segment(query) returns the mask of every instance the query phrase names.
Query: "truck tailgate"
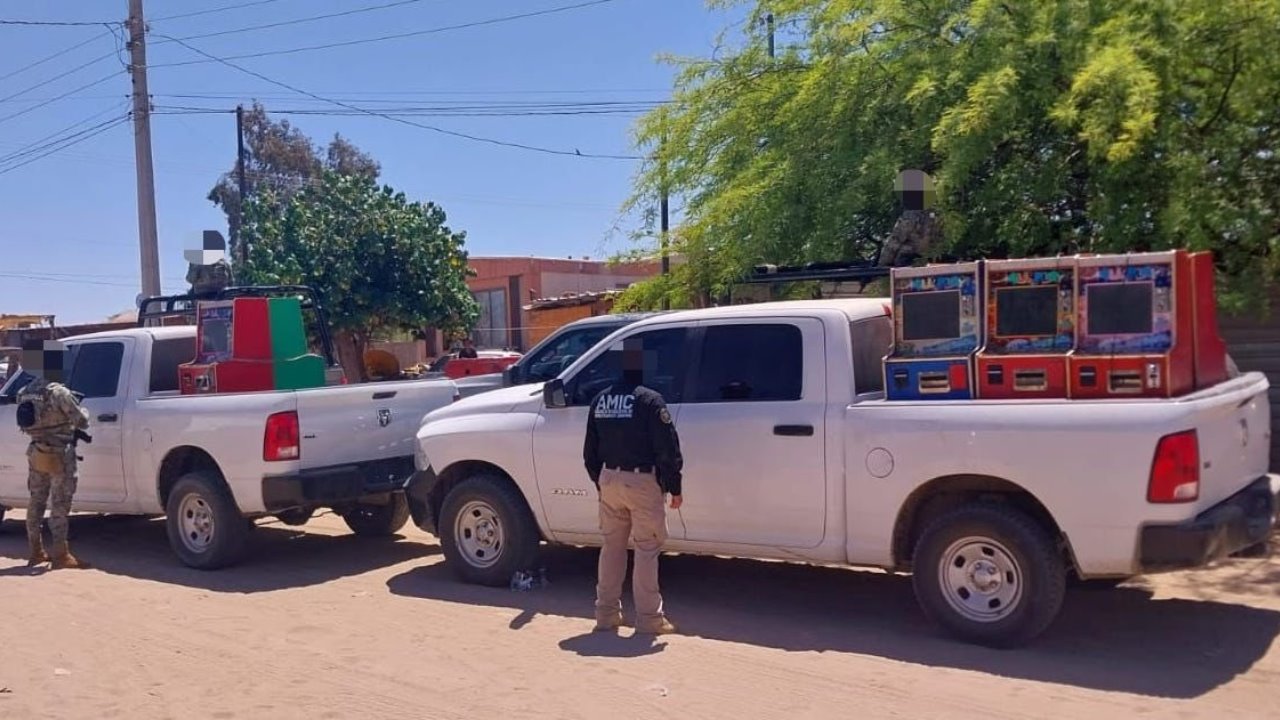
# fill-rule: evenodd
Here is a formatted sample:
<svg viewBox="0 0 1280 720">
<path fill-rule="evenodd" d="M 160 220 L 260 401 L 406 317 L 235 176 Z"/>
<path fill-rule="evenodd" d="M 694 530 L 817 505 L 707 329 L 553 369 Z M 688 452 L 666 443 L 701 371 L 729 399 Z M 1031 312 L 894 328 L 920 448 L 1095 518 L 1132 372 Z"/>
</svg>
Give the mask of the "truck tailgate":
<svg viewBox="0 0 1280 720">
<path fill-rule="evenodd" d="M 1193 409 L 1190 419 L 1198 435 L 1201 470 L 1200 494 L 1196 504 L 1198 508 L 1207 508 L 1227 498 L 1267 472 L 1270 458 L 1271 423 L 1267 381 L 1260 375 L 1251 374 L 1233 380 L 1213 391 L 1188 397 L 1186 401 Z"/>
<path fill-rule="evenodd" d="M 413 458 L 420 421 L 427 412 L 451 404 L 457 391 L 454 384 L 449 380 L 384 382 L 297 391 L 297 404 L 302 447 L 300 460 L 303 470 L 394 458 Z"/>
</svg>

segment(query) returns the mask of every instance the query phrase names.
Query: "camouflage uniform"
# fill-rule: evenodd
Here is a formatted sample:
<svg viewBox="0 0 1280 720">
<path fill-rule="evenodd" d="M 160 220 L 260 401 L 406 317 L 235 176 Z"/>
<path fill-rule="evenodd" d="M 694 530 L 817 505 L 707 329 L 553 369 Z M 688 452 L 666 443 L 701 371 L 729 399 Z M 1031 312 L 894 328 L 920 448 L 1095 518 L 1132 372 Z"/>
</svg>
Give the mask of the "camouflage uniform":
<svg viewBox="0 0 1280 720">
<path fill-rule="evenodd" d="M 78 566 L 68 547 L 68 517 L 77 485 L 75 431 L 88 428 L 88 414 L 69 389 L 61 384 L 38 377 L 24 388 L 17 399 L 18 404 L 31 400 L 36 408 L 37 426 L 24 430 L 32 438 L 28 447 L 30 504 L 26 516 L 26 527 L 31 549 L 31 564 L 37 564 L 46 560 L 41 535 L 41 525 L 47 504 L 50 511 L 49 527 L 52 535 L 55 566 Z"/>
<path fill-rule="evenodd" d="M 941 236 L 938 218 L 931 210 L 904 210 L 892 229 L 890 236 L 883 247 L 877 264 L 883 267 L 890 267 L 910 265 L 915 259 L 928 256 L 931 248 Z"/>
<path fill-rule="evenodd" d="M 210 264 L 190 264 L 186 277 L 187 282 L 191 285 L 191 293 L 195 295 L 213 294 L 232 285 L 233 279 L 231 267 L 225 260 L 219 260 Z"/>
</svg>

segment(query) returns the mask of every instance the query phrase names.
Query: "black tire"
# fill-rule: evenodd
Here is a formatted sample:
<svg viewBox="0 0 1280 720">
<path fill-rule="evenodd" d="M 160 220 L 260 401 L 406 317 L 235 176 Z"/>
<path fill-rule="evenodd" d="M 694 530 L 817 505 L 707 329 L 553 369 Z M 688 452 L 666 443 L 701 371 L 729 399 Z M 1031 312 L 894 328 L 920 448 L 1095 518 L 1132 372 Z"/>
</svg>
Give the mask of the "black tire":
<svg viewBox="0 0 1280 720">
<path fill-rule="evenodd" d="M 449 492 L 443 503 L 437 532 L 446 559 L 456 577 L 468 583 L 497 587 L 508 585 L 515 572 L 530 569 L 537 555 L 540 538 L 537 526 L 522 496 L 509 480 L 492 474 L 479 474 L 463 480 Z M 492 530 L 487 536 L 477 536 L 477 530 L 465 526 L 491 520 L 493 528 L 480 527 L 479 531 Z M 462 523 L 464 511 L 470 519 Z"/>
<path fill-rule="evenodd" d="M 249 529 L 230 492 L 220 478 L 206 472 L 198 471 L 183 475 L 172 488 L 166 507 L 166 522 L 170 544 L 173 551 L 184 564 L 195 569 L 212 570 L 228 566 L 239 560 L 243 553 Z"/>
<path fill-rule="evenodd" d="M 406 525 L 410 516 L 408 503 L 403 493 L 398 492 L 392 494 L 390 502 L 382 505 L 368 504 L 358 504 L 342 514 L 343 520 L 357 536 L 368 537 L 386 537 L 394 535 Z"/>
<path fill-rule="evenodd" d="M 946 513 L 926 527 L 915 546 L 913 558 L 913 585 L 917 599 L 927 617 L 959 639 L 989 647 L 1008 648 L 1024 645 L 1045 631 L 1059 614 L 1065 594 L 1066 572 L 1064 561 L 1050 533 L 1025 514 L 1011 507 L 992 504 L 969 504 Z M 943 581 L 944 565 L 951 578 Z M 968 538 L 976 542 L 961 544 Z"/>
</svg>

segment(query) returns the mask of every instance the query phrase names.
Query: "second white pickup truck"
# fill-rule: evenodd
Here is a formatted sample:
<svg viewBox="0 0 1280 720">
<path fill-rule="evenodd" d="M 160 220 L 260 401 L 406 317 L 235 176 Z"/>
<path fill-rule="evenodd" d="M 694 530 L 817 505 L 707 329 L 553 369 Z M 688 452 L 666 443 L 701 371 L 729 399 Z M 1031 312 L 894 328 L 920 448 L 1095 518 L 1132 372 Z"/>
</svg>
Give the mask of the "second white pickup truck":
<svg viewBox="0 0 1280 720">
<path fill-rule="evenodd" d="M 178 393 L 178 365 L 195 357 L 196 328 L 186 326 L 132 329 L 67 338 L 71 361 L 66 385 L 84 395 L 83 406 L 89 411 L 91 443 L 79 443 L 79 480 L 72 510 L 121 514 L 166 514 L 171 549 L 188 566 L 210 570 L 235 562 L 244 548 L 252 518 L 273 515 L 290 525 L 303 525 L 317 508 L 333 508 L 358 535 L 394 535 L 409 519 L 403 488 L 413 473 L 414 435 L 425 413 L 456 401 L 458 393 L 452 381 L 412 381 L 324 387 L 304 390 L 187 396 Z M 22 508 L 28 503 L 26 447 L 29 439 L 16 427 L 14 397 L 32 376 L 18 372 L 0 390 L 0 519 L 5 507 Z"/>
<path fill-rule="evenodd" d="M 892 340 L 886 300 L 860 299 L 739 306 L 656 316 L 616 332 L 546 385 L 519 386 L 478 395 L 430 414 L 418 435 L 417 475 L 406 491 L 415 522 L 440 536 L 448 563 L 466 581 L 499 585 L 532 562 L 540 542 L 599 545 L 597 494 L 583 466 L 582 451 L 588 404 L 599 391 L 621 377 L 617 349 L 625 338 L 641 338 L 651 358 L 644 382 L 667 397 L 685 456 L 683 508 L 668 514 L 670 551 L 910 570 L 918 600 L 928 616 L 964 640 L 996 646 L 1024 644 L 1045 630 L 1059 613 L 1069 575 L 1089 580 L 1200 566 L 1267 538 L 1275 523 L 1280 477 L 1267 475 L 1270 423 L 1266 378 L 1253 372 L 1175 400 L 886 402 L 881 361 Z"/>
</svg>

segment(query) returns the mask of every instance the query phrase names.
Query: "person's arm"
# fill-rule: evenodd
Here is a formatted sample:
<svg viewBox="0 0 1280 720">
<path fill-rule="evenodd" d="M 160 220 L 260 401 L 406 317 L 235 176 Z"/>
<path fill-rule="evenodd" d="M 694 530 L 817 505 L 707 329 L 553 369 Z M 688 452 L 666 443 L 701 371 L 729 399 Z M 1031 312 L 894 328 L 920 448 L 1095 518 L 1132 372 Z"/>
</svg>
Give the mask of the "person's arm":
<svg viewBox="0 0 1280 720">
<path fill-rule="evenodd" d="M 664 489 L 672 495 L 672 508 L 680 507 L 682 494 L 682 474 L 683 460 L 677 432 L 666 404 L 662 397 L 654 391 L 647 401 L 650 433 L 657 474 Z"/>
<path fill-rule="evenodd" d="M 588 416 L 583 453 L 585 467 L 592 482 L 598 487 L 600 476 L 603 466 L 599 451 L 599 439 L 596 425 L 595 410 L 595 403 L 593 402 Z"/>
<path fill-rule="evenodd" d="M 81 404 L 77 402 L 69 389 L 63 387 L 54 393 L 55 401 L 59 406 L 59 410 L 72 421 L 76 429 L 85 430 L 89 424 L 89 416 L 87 411 Z"/>
</svg>

